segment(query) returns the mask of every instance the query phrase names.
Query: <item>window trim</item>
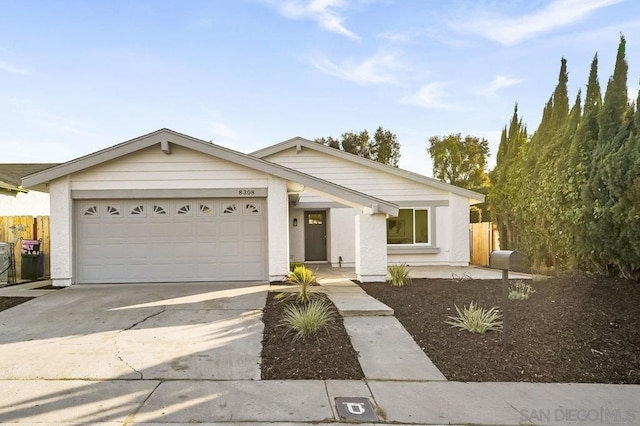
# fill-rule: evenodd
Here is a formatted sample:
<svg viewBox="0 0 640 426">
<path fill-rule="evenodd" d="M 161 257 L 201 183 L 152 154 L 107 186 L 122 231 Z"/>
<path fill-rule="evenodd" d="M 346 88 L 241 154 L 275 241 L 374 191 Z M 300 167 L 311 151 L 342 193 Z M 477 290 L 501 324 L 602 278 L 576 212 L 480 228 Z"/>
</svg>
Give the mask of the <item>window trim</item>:
<svg viewBox="0 0 640 426">
<path fill-rule="evenodd" d="M 412 229 L 413 233 L 412 238 L 413 243 L 404 243 L 394 244 L 388 242 L 388 227 L 387 230 L 387 246 L 390 250 L 394 248 L 403 249 L 414 248 L 418 249 L 422 248 L 426 249 L 430 248 L 435 249 L 435 231 L 434 227 L 435 219 L 435 211 L 436 209 L 431 206 L 418 206 L 414 207 L 404 206 L 399 209 L 402 210 L 411 210 L 413 223 Z M 416 210 L 427 210 L 427 219 L 428 241 L 424 242 L 416 243 Z"/>
<path fill-rule="evenodd" d="M 393 251 L 409 251 L 414 250 L 419 252 L 421 248 L 426 253 L 439 252 L 439 248 L 436 244 L 437 240 L 436 227 L 436 213 L 438 205 L 417 205 L 412 206 L 408 205 L 400 207 L 400 210 L 412 210 L 413 214 L 413 223 L 414 227 L 413 234 L 413 241 L 415 241 L 415 214 L 416 210 L 427 210 L 429 242 L 424 243 L 417 243 L 391 244 L 387 243 L 387 248 L 390 254 Z"/>
</svg>

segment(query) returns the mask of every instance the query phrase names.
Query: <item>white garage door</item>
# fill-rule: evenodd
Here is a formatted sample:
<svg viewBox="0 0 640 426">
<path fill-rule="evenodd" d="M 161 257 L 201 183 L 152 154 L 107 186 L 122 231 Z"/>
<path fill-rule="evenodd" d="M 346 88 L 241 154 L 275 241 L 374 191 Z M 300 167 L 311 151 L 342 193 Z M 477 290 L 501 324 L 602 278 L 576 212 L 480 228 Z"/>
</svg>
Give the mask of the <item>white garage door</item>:
<svg viewBox="0 0 640 426">
<path fill-rule="evenodd" d="M 173 200 L 116 200 L 76 201 L 75 274 L 77 283 L 181 282 L 196 281 L 227 281 L 264 280 L 268 278 L 266 245 L 266 199 L 244 199 Z"/>
</svg>

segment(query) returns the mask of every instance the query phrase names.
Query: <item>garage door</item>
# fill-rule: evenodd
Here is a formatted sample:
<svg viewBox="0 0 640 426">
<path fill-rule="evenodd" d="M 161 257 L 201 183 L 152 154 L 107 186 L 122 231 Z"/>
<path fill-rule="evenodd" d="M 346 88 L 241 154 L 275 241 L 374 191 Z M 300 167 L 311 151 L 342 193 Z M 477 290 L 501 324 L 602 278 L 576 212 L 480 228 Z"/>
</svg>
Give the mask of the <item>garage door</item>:
<svg viewBox="0 0 640 426">
<path fill-rule="evenodd" d="M 177 282 L 267 280 L 266 220 L 265 199 L 230 199 L 188 200 L 183 199 L 161 200 L 116 200 L 76 201 L 75 274 L 77 283 Z"/>
</svg>

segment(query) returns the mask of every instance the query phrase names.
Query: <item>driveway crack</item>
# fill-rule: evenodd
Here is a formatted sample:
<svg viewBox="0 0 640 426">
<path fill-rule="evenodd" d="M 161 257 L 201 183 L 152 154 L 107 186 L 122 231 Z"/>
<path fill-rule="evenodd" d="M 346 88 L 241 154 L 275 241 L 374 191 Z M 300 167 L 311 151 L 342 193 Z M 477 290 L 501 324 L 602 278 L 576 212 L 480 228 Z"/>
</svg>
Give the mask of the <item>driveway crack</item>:
<svg viewBox="0 0 640 426">
<path fill-rule="evenodd" d="M 126 328 L 121 331 L 126 331 L 130 330 L 143 323 L 150 319 L 163 313 L 166 312 L 166 306 L 163 306 L 161 310 L 150 315 L 149 315 L 141 320 Z"/>
<path fill-rule="evenodd" d="M 143 373 L 135 368 L 123 358 L 121 354 L 121 350 L 117 340 L 118 335 L 125 331 L 128 331 L 145 322 L 154 317 L 155 317 L 167 311 L 166 306 L 163 306 L 161 310 L 153 313 L 145 317 L 139 321 L 128 327 L 121 330 L 112 338 L 113 340 L 116 351 L 116 358 L 128 367 L 134 372 L 140 376 L 139 379 L 144 379 Z"/>
</svg>

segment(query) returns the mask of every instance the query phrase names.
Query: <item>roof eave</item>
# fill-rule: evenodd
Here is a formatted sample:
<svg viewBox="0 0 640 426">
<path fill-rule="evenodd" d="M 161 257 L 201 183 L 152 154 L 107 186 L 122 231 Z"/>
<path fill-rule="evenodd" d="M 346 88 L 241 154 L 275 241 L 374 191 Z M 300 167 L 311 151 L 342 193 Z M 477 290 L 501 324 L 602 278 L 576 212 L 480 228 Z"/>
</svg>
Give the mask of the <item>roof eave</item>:
<svg viewBox="0 0 640 426">
<path fill-rule="evenodd" d="M 438 189 L 456 194 L 470 199 L 471 202 L 476 201 L 479 203 L 484 202 L 485 196 L 479 193 L 452 185 L 444 182 L 403 169 L 386 165 L 366 158 L 325 146 L 301 137 L 295 137 L 290 139 L 254 152 L 250 154 L 259 158 L 263 158 L 294 147 L 298 145 L 321 152 L 351 161 L 405 178 L 416 182 L 434 187 Z"/>
<path fill-rule="evenodd" d="M 49 182 L 56 179 L 149 147 L 164 142 L 168 141 L 202 153 L 251 168 L 291 181 L 300 183 L 338 197 L 387 214 L 396 215 L 398 208 L 395 204 L 349 189 L 333 183 L 275 163 L 270 162 L 261 158 L 242 153 L 167 129 L 161 129 L 156 131 L 88 155 L 25 177 L 23 181 L 23 187 L 31 187 Z"/>
</svg>

